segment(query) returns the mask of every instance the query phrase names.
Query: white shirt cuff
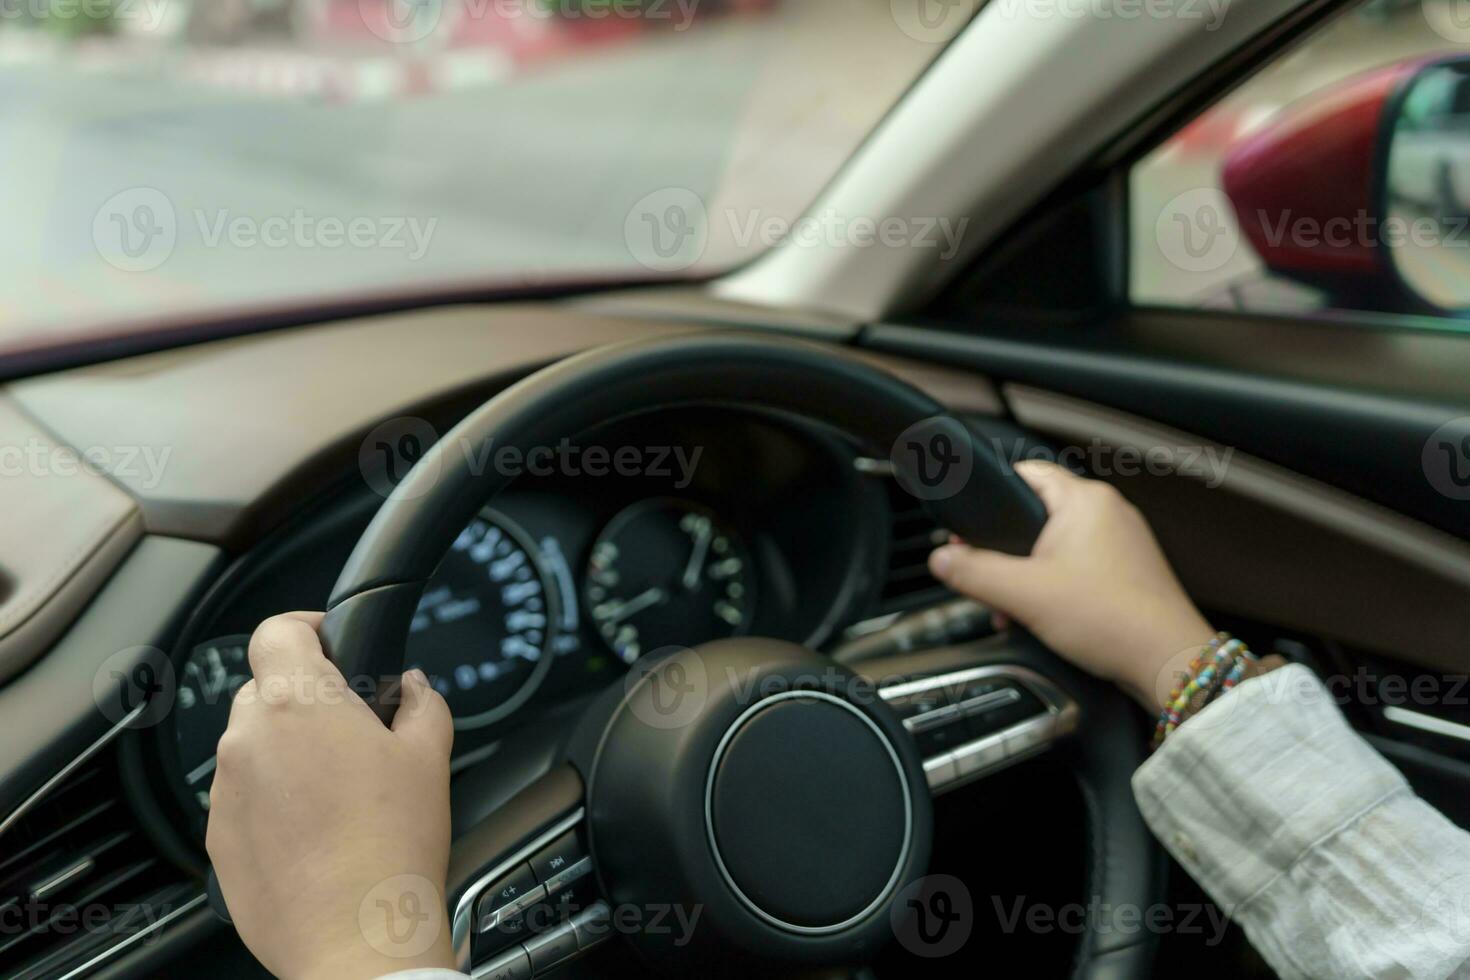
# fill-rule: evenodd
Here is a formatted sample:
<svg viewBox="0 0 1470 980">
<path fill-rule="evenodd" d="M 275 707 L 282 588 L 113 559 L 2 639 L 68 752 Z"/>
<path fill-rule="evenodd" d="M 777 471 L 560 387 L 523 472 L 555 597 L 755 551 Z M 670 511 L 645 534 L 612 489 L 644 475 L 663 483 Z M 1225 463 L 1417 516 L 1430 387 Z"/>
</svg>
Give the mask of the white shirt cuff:
<svg viewBox="0 0 1470 980">
<path fill-rule="evenodd" d="M 1166 848 L 1225 912 L 1241 924 L 1254 946 L 1282 977 L 1361 977 L 1438 978 L 1461 975 L 1470 954 L 1470 837 L 1413 794 L 1403 777 L 1354 732 L 1314 674 L 1302 665 L 1290 665 L 1244 683 L 1181 725 L 1133 777 L 1134 792 L 1144 818 Z"/>
</svg>

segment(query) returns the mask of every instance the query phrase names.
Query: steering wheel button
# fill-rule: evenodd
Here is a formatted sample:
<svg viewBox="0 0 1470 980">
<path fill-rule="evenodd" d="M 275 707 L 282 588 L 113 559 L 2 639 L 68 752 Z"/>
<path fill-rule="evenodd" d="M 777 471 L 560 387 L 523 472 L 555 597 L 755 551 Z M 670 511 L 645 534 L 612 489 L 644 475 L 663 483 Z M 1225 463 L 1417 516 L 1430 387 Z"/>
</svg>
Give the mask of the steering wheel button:
<svg viewBox="0 0 1470 980">
<path fill-rule="evenodd" d="M 482 931 L 502 925 L 505 920 L 513 916 L 518 909 L 518 901 L 536 890 L 539 886 L 529 864 L 523 863 L 509 874 L 490 885 L 480 897 L 476 913 Z"/>
<path fill-rule="evenodd" d="M 1007 757 L 1012 758 L 1039 748 L 1050 742 L 1053 734 L 1054 724 L 1050 716 L 1046 716 L 1027 723 L 1005 734 L 1004 739 Z"/>
<path fill-rule="evenodd" d="M 524 947 L 519 947 L 503 954 L 489 963 L 476 968 L 474 974 L 477 980 L 529 980 L 534 974 L 530 958 Z"/>
<path fill-rule="evenodd" d="M 968 702 L 980 697 L 987 695 L 1007 686 L 1006 682 L 993 679 L 980 679 L 970 681 L 964 684 L 958 692 L 957 699 L 962 702 Z"/>
<path fill-rule="evenodd" d="M 950 753 L 939 757 L 927 760 L 924 764 L 924 770 L 928 786 L 932 789 L 939 789 L 958 778 L 958 773 L 954 755 Z"/>
<path fill-rule="evenodd" d="M 606 902 L 599 901 L 575 918 L 573 922 L 580 949 L 584 951 L 608 939 L 612 934 L 611 911 Z"/>
<path fill-rule="evenodd" d="M 962 714 L 958 706 L 946 705 L 909 718 L 904 721 L 905 727 L 914 733 L 918 733 L 949 724 L 962 718 Z"/>
<path fill-rule="evenodd" d="M 958 778 L 964 778 L 986 770 L 1004 761 L 1007 757 L 1007 750 L 1004 740 L 1000 738 L 993 738 L 962 746 L 953 753 Z"/>
<path fill-rule="evenodd" d="M 525 892 L 508 906 L 504 907 L 500 910 L 501 917 L 519 915 L 532 906 L 544 900 L 549 894 L 546 885 L 538 885 L 532 890 Z"/>
<path fill-rule="evenodd" d="M 592 870 L 592 863 L 590 858 L 584 857 L 554 874 L 545 881 L 545 889 L 548 896 L 553 895 L 575 882 L 589 875 Z"/>
<path fill-rule="evenodd" d="M 539 974 L 548 971 L 557 965 L 576 955 L 580 950 L 576 928 L 570 921 L 555 928 L 531 937 L 525 941 L 524 946 L 529 956 L 532 970 Z"/>
<path fill-rule="evenodd" d="M 968 715 L 1015 703 L 1022 701 L 1022 695 L 1019 689 L 1013 686 L 988 685 L 989 690 L 967 690 L 960 706 Z"/>
<path fill-rule="evenodd" d="M 998 733 L 1030 719 L 1046 718 L 1048 709 L 1034 696 L 1018 687 L 1011 687 L 987 696 L 968 713 L 968 725 L 971 738 L 979 738 Z M 1004 694 L 1004 701 L 999 696 Z"/>
<path fill-rule="evenodd" d="M 915 739 L 921 755 L 928 757 L 950 750 L 967 741 L 972 737 L 961 716 L 955 715 L 949 719 L 949 723 L 915 733 Z"/>
<path fill-rule="evenodd" d="M 935 711 L 945 706 L 947 701 L 941 688 L 887 699 L 889 705 L 902 719 L 909 719 Z"/>
<path fill-rule="evenodd" d="M 537 881 L 550 885 L 551 881 L 586 858 L 586 851 L 578 839 L 575 829 L 564 834 L 531 857 L 529 863 Z"/>
</svg>

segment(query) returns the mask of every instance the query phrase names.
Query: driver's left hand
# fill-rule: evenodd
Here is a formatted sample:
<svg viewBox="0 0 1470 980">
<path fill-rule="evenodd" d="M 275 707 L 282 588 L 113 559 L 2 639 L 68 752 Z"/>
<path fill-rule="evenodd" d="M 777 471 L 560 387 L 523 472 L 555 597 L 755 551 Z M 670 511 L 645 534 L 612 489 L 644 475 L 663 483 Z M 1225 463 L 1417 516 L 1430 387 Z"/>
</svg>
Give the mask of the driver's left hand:
<svg viewBox="0 0 1470 980">
<path fill-rule="evenodd" d="M 342 980 L 376 977 L 408 969 L 454 966 L 443 892 L 450 844 L 449 763 L 454 728 L 447 704 L 418 670 L 403 675 L 403 699 L 389 731 L 325 656 L 317 633 L 321 613 L 292 613 L 265 620 L 250 639 L 249 658 L 254 679 L 242 687 L 233 705 L 228 727 L 218 744 L 217 769 L 211 793 L 207 848 L 232 918 L 243 941 L 266 968 L 279 977 Z"/>
</svg>

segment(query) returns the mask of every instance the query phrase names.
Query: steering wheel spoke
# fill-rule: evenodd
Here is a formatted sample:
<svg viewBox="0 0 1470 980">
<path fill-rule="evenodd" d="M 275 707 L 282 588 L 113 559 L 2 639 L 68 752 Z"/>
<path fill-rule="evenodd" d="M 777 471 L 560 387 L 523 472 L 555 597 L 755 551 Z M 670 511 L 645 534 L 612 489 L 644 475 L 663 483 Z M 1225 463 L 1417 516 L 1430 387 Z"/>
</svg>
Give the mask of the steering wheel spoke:
<svg viewBox="0 0 1470 980">
<path fill-rule="evenodd" d="M 1006 663 L 990 663 L 905 680 L 882 687 L 879 694 L 898 713 L 924 760 L 924 772 L 931 791 L 938 795 L 1045 751 L 1077 728 L 1081 712 L 1075 700 L 1049 679 L 1029 667 Z"/>
<path fill-rule="evenodd" d="M 581 779 L 570 766 L 559 766 L 535 782 L 454 843 L 449 880 L 453 898 L 451 923 L 454 951 L 460 968 L 479 977 L 520 980 L 540 975 L 590 951 L 611 937 L 609 905 L 601 897 L 588 843 Z"/>
</svg>

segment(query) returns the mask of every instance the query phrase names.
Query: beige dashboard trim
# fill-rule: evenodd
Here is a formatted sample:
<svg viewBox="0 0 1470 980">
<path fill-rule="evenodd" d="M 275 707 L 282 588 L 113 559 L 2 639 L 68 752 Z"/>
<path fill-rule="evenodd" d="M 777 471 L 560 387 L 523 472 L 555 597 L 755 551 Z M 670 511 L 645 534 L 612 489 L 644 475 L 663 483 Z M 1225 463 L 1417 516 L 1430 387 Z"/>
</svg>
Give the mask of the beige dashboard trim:
<svg viewBox="0 0 1470 980">
<path fill-rule="evenodd" d="M 8 391 L 19 404 L 71 445 L 139 446 L 168 466 L 110 474 L 140 504 L 148 532 L 243 548 L 300 508 L 304 500 L 354 472 L 363 438 L 383 421 L 406 416 L 424 418 L 441 432 L 473 407 L 517 379 L 566 356 L 603 344 L 708 330 L 712 326 L 664 317 L 618 317 L 594 314 L 570 305 L 513 304 L 435 308 L 253 335 L 122 360 L 14 383 Z M 994 414 L 1002 409 L 999 394 L 986 380 L 963 372 L 834 345 L 834 351 L 864 358 L 925 389 L 953 409 Z"/>
<path fill-rule="evenodd" d="M 10 388 L 14 398 L 72 445 L 139 445 L 169 459 L 161 473 L 113 473 L 114 479 L 140 502 L 149 533 L 241 546 L 300 507 L 303 496 L 320 492 L 355 468 L 361 440 L 378 424 L 397 417 L 422 417 L 441 431 L 463 411 L 523 375 L 570 354 L 604 343 L 689 332 L 688 325 L 622 320 L 576 313 L 549 306 L 514 305 L 494 307 L 445 307 L 266 333 L 163 352 L 19 382 Z"/>
<path fill-rule="evenodd" d="M 1105 474 L 1145 511 L 1190 591 L 1206 604 L 1433 666 L 1464 668 L 1470 661 L 1470 546 L 1450 535 L 1282 467 L 1123 412 L 1027 386 L 1011 384 L 1003 387 L 1004 397 L 1023 426 L 1076 447 L 1123 448 L 1161 462 L 1156 473 Z M 1187 463 L 1208 451 L 1228 461 L 1208 476 Z"/>
<path fill-rule="evenodd" d="M 76 448 L 61 446 L 11 400 L 0 395 L 0 578 L 0 683 L 23 670 L 62 633 L 142 535 L 142 521 L 134 501 L 93 468 L 89 468 Z M 94 452 L 113 452 L 117 447 L 94 447 Z"/>
</svg>

